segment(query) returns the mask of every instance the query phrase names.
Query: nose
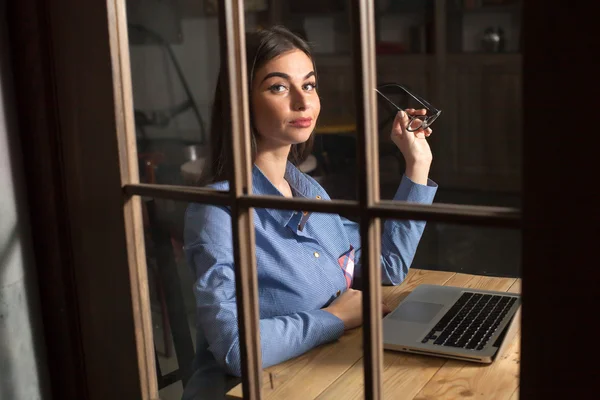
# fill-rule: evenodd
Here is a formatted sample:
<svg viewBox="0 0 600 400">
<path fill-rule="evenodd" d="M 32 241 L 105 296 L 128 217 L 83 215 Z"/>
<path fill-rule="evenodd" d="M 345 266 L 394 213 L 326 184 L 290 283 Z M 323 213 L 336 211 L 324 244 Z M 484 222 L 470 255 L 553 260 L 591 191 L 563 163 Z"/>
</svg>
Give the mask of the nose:
<svg viewBox="0 0 600 400">
<path fill-rule="evenodd" d="M 310 94 L 306 93 L 302 90 L 294 89 L 292 92 L 292 101 L 291 106 L 294 111 L 304 111 L 310 107 L 310 97 L 309 99 Z"/>
</svg>

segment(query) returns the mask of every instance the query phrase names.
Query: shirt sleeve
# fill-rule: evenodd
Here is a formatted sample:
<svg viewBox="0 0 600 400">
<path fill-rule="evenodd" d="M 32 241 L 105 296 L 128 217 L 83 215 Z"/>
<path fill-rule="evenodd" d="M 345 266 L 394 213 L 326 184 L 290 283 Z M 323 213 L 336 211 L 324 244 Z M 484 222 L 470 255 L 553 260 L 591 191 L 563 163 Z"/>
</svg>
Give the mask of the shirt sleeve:
<svg viewBox="0 0 600 400">
<path fill-rule="evenodd" d="M 210 350 L 221 367 L 230 375 L 241 376 L 240 352 L 238 326 L 230 214 L 225 207 L 195 205 L 188 210 L 186 218 L 186 253 L 189 263 L 195 270 L 197 280 L 194 286 L 200 328 L 206 337 Z M 337 339 L 344 333 L 343 321 L 326 311 L 320 309 L 282 316 L 260 319 L 260 339 L 263 369 L 300 355 L 317 346 Z"/>
<path fill-rule="evenodd" d="M 382 283 L 389 285 L 398 285 L 404 280 L 411 265 L 426 224 L 426 221 L 408 220 L 399 220 L 387 219 L 384 224 L 381 242 L 382 252 L 381 256 L 382 272 Z M 416 184 L 403 174 L 400 185 L 393 200 L 425 204 L 432 204 L 438 185 L 430 179 L 426 185 Z M 346 229 L 351 244 L 356 248 L 361 248 L 360 231 L 359 223 L 342 218 L 343 223 Z M 355 278 L 361 275 L 360 251 L 354 256 L 357 261 L 355 268 Z"/>
</svg>

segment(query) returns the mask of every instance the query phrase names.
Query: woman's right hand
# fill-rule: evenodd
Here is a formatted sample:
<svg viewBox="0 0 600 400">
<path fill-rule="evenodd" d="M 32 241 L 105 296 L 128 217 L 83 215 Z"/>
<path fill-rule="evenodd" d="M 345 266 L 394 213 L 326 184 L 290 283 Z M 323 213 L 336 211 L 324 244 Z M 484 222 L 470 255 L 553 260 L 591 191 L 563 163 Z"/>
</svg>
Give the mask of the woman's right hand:
<svg viewBox="0 0 600 400">
<path fill-rule="evenodd" d="M 354 289 L 348 289 L 328 306 L 324 310 L 329 312 L 343 321 L 345 330 L 353 329 L 362 325 L 362 292 Z M 382 307 L 383 315 L 385 315 L 392 311 L 390 309 L 385 303 L 382 303 Z"/>
<path fill-rule="evenodd" d="M 403 155 L 406 163 L 406 176 L 414 182 L 423 185 L 427 185 L 429 172 L 433 157 L 430 146 L 426 138 L 430 136 L 432 132 L 431 128 L 419 129 L 413 132 L 408 131 L 409 125 L 414 129 L 419 122 L 415 118 L 411 125 L 409 116 L 422 115 L 426 115 L 426 110 L 407 109 L 404 111 L 399 111 L 394 121 L 391 134 L 391 138 Z"/>
</svg>

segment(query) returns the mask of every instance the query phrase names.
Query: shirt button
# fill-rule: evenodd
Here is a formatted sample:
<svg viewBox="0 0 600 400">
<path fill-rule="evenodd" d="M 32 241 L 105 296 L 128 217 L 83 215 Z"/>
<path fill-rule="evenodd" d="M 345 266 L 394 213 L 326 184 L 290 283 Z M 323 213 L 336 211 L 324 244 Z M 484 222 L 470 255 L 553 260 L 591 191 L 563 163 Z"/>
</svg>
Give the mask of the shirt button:
<svg viewBox="0 0 600 400">
<path fill-rule="evenodd" d="M 316 199 L 320 200 L 318 199 L 321 199 L 321 197 L 322 196 L 318 195 L 317 194 Z"/>
<path fill-rule="evenodd" d="M 341 293 L 341 292 L 342 291 L 338 290 L 335 295 L 337 297 L 339 297 Z"/>
<path fill-rule="evenodd" d="M 313 253 L 315 258 L 319 258 L 320 256 L 321 255 L 317 252 L 315 252 Z"/>
</svg>

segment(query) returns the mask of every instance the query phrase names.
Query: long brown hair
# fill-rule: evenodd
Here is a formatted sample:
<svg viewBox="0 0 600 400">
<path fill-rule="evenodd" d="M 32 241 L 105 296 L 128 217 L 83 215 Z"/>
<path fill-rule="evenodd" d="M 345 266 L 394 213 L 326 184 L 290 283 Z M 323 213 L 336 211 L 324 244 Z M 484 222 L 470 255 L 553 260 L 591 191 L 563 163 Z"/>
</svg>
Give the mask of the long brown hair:
<svg viewBox="0 0 600 400">
<path fill-rule="evenodd" d="M 305 53 L 313 62 L 313 70 L 317 73 L 316 68 L 309 44 L 304 40 L 283 26 L 275 26 L 270 28 L 252 32 L 246 34 L 246 65 L 248 73 L 248 89 L 249 99 L 251 99 L 252 86 L 256 71 L 271 60 L 283 54 L 296 49 Z M 231 175 L 231 164 L 225 142 L 231 139 L 231 129 L 230 118 L 224 111 L 226 107 L 224 93 L 228 77 L 226 64 L 222 61 L 215 93 L 211 121 L 211 138 L 210 142 L 211 148 L 211 159 L 210 168 L 206 168 L 201 184 L 212 183 L 229 179 Z M 296 166 L 307 158 L 312 149 L 314 132 L 306 142 L 292 145 L 288 159 Z M 252 160 L 256 154 L 256 137 L 258 133 L 254 126 L 254 115 L 250 101 L 251 139 Z"/>
</svg>

